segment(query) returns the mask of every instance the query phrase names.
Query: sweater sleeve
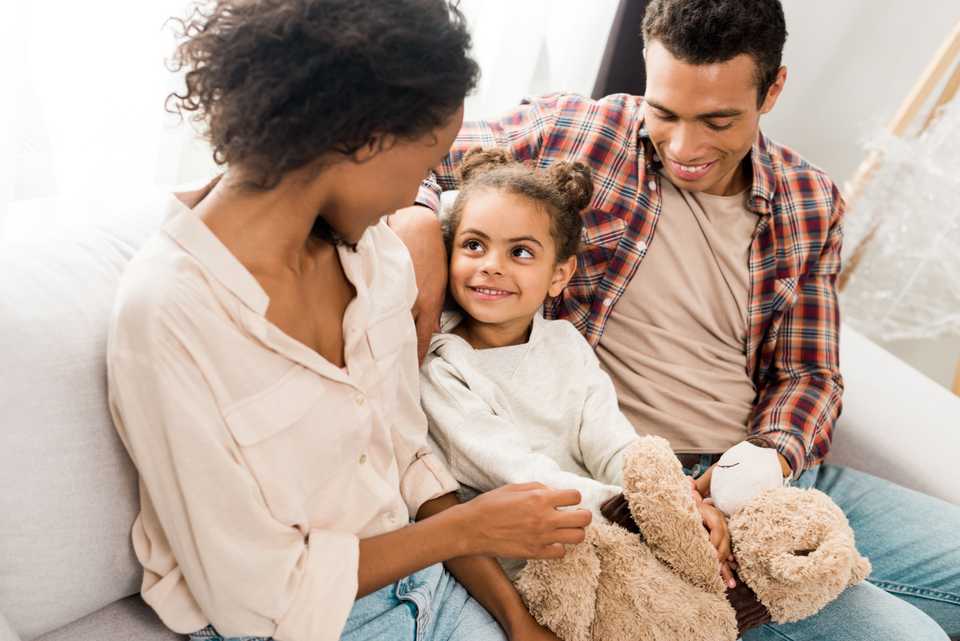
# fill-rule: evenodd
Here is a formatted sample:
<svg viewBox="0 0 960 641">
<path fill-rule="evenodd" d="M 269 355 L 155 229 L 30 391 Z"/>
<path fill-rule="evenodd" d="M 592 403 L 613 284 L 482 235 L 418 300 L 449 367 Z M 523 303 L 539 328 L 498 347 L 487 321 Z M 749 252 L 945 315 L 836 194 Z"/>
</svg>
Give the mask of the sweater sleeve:
<svg viewBox="0 0 960 641">
<path fill-rule="evenodd" d="M 581 348 L 583 355 L 584 376 L 587 388 L 586 398 L 581 419 L 579 438 L 580 451 L 583 465 L 593 477 L 611 485 L 622 486 L 622 462 L 625 451 L 638 438 L 637 431 L 620 410 L 615 388 L 610 378 L 601 368 L 598 360 L 588 342 L 570 324 L 570 331 Z"/>
<path fill-rule="evenodd" d="M 599 514 L 600 504 L 621 492 L 621 487 L 563 470 L 554 459 L 534 451 L 520 428 L 507 416 L 498 415 L 490 405 L 470 387 L 456 367 L 444 359 L 430 355 L 421 370 L 421 399 L 429 421 L 431 435 L 447 460 L 454 475 L 459 482 L 482 492 L 513 483 L 539 482 L 554 489 L 577 489 L 581 495 L 580 506 Z"/>
</svg>

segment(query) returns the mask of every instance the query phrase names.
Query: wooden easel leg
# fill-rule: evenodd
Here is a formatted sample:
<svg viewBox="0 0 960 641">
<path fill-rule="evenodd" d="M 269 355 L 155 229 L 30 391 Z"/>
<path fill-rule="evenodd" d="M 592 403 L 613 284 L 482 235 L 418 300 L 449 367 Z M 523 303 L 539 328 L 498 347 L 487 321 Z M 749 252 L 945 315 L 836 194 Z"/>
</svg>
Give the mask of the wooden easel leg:
<svg viewBox="0 0 960 641">
<path fill-rule="evenodd" d="M 956 395 L 960 396 L 960 360 L 958 363 L 956 373 L 953 386 L 953 391 Z"/>
</svg>

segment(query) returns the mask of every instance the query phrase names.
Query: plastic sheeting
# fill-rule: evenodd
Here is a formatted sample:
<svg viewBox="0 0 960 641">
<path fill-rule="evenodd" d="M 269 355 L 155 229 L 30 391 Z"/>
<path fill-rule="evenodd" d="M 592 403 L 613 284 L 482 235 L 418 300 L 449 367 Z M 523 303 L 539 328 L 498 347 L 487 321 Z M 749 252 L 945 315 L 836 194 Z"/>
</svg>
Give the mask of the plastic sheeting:
<svg viewBox="0 0 960 641">
<path fill-rule="evenodd" d="M 845 320 L 864 333 L 878 339 L 933 338 L 949 334 L 960 334 L 960 105 L 956 102 L 947 107 L 925 133 L 916 138 L 899 139 L 890 135 L 878 137 L 870 146 L 882 152 L 882 161 L 845 217 L 844 262 L 848 265 L 853 252 L 876 224 L 876 229 L 840 297 Z"/>
</svg>

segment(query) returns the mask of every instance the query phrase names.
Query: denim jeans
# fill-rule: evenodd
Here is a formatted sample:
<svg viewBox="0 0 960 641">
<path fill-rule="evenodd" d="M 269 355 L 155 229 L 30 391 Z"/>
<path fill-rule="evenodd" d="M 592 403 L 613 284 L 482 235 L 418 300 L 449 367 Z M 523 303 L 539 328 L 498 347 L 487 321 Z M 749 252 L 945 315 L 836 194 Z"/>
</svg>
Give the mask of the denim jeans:
<svg viewBox="0 0 960 641">
<path fill-rule="evenodd" d="M 813 487 L 830 496 L 846 515 L 855 534 L 858 550 L 872 562 L 873 570 L 867 581 L 849 588 L 817 614 L 803 621 L 781 625 L 768 624 L 745 633 L 743 641 L 945 641 L 949 638 L 960 639 L 960 507 L 904 488 L 870 475 L 842 466 L 824 465 L 804 472 L 793 484 L 799 487 Z M 684 471 L 694 476 L 704 472 L 709 462 L 705 456 L 701 463 Z"/>
<path fill-rule="evenodd" d="M 498 624 L 441 565 L 436 564 L 359 599 L 355 602 L 342 633 L 341 641 L 506 641 L 506 637 Z M 190 641 L 271 641 L 260 637 L 221 637 L 211 626 L 191 635 Z"/>
</svg>

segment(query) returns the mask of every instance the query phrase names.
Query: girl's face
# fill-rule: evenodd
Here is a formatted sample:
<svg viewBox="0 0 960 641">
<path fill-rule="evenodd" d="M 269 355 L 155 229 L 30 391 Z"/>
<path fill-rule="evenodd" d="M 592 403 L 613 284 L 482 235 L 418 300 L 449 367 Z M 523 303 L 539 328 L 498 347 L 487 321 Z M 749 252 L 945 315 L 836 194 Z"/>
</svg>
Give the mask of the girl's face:
<svg viewBox="0 0 960 641">
<path fill-rule="evenodd" d="M 526 197 L 484 188 L 473 194 L 465 204 L 452 244 L 449 280 L 451 293 L 464 312 L 475 321 L 486 324 L 529 323 L 547 296 L 559 295 L 573 274 L 577 262 L 574 256 L 558 264 L 555 244 L 550 231 L 550 216 L 543 208 Z"/>
</svg>

